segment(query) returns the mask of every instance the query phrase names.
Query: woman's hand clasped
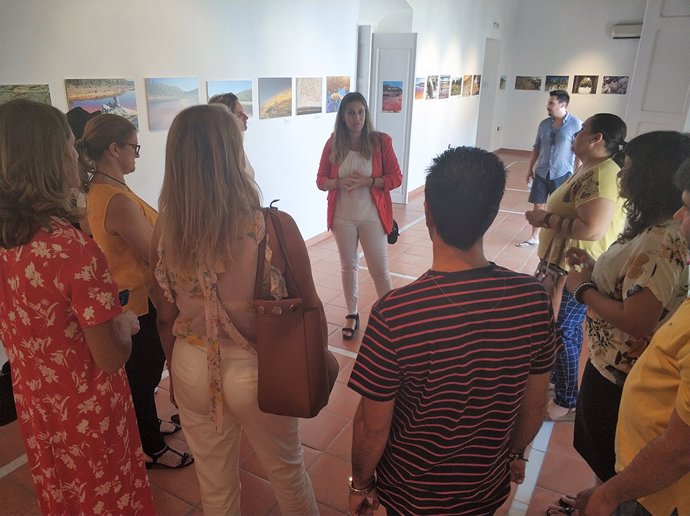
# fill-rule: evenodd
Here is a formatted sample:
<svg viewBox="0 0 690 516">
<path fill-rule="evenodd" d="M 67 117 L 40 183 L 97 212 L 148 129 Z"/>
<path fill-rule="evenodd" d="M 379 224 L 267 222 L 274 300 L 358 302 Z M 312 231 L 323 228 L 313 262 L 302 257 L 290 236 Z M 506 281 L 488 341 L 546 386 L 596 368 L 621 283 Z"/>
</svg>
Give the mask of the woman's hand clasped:
<svg viewBox="0 0 690 516">
<path fill-rule="evenodd" d="M 129 336 L 134 335 L 139 332 L 140 329 L 138 317 L 131 311 L 128 310 L 120 314 L 115 317 L 115 321 L 117 325 L 118 331 L 120 331 L 122 335 L 127 335 Z"/>
<path fill-rule="evenodd" d="M 344 178 L 340 179 L 340 189 L 344 190 L 347 192 L 351 192 L 356 189 L 366 187 L 372 187 L 372 176 L 365 176 L 357 172 L 353 174 Z"/>
</svg>

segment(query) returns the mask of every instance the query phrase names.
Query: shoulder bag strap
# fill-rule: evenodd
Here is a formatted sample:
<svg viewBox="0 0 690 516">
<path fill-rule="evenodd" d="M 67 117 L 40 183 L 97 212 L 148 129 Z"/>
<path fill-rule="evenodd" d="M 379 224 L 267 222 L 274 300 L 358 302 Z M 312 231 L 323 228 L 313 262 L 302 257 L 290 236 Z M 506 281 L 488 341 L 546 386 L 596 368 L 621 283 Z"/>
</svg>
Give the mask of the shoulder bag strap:
<svg viewBox="0 0 690 516">
<path fill-rule="evenodd" d="M 266 209 L 262 209 L 262 215 L 263 213 L 266 228 L 264 235 L 258 246 L 257 259 L 257 265 L 255 281 L 254 299 L 262 299 L 263 282 L 264 274 L 265 255 L 266 247 L 266 242 L 268 234 L 268 227 L 267 229 L 268 222 L 266 213 Z"/>
<path fill-rule="evenodd" d="M 266 218 L 266 232 L 268 235 L 268 225 L 270 224 L 274 229 L 277 241 L 278 247 L 285 260 L 286 268 L 284 275 L 286 283 L 286 285 L 291 296 L 298 297 L 302 297 L 298 284 L 292 271 L 290 260 L 290 255 L 287 250 L 288 247 L 285 238 L 280 219 L 275 212 L 276 208 L 268 208 L 263 211 Z"/>
</svg>

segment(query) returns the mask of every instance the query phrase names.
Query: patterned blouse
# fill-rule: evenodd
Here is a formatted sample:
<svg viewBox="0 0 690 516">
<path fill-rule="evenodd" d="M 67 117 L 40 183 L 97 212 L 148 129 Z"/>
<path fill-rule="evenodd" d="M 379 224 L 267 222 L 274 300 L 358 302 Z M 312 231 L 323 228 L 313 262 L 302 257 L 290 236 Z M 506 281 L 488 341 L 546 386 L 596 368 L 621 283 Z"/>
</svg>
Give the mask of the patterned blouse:
<svg viewBox="0 0 690 516">
<path fill-rule="evenodd" d="M 663 310 L 655 331 L 668 320 L 688 294 L 688 244 L 679 232 L 680 221 L 671 220 L 663 224 L 651 227 L 630 241 L 623 243 L 614 243 L 597 261 L 592 274 L 592 280 L 597 284 L 599 292 L 617 301 L 622 301 L 647 287 L 662 305 Z M 632 366 L 638 357 L 630 349 L 637 339 L 606 322 L 590 308 L 587 317 L 588 344 L 590 360 L 600 373 L 610 381 L 622 386 Z"/>
<path fill-rule="evenodd" d="M 194 275 L 171 269 L 165 258 L 165 241 L 160 243 L 158 249 L 158 261 L 154 273 L 168 301 L 175 304 L 179 311 L 172 330 L 175 337 L 192 345 L 206 348 L 209 371 L 209 394 L 211 414 L 219 431 L 222 427 L 222 412 L 223 408 L 220 369 L 220 346 L 237 346 L 254 352 L 253 341 L 255 337 L 255 319 L 253 305 L 255 281 L 257 266 L 257 249 L 262 239 L 267 236 L 262 297 L 266 298 L 269 292 L 272 299 L 286 298 L 288 294 L 283 276 L 270 262 L 272 256 L 262 212 L 257 210 L 238 231 L 239 237 L 232 247 L 233 264 L 219 264 L 212 271 L 207 267 L 200 267 Z"/>
</svg>

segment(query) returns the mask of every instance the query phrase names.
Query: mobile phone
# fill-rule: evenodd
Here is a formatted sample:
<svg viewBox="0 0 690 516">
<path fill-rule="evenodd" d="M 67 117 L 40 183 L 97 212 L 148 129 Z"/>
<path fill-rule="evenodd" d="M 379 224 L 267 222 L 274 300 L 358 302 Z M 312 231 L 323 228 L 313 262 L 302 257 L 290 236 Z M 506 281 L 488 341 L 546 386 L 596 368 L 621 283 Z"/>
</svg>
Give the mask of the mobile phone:
<svg viewBox="0 0 690 516">
<path fill-rule="evenodd" d="M 130 291 L 127 289 L 124 290 L 120 291 L 118 295 L 119 297 L 119 302 L 121 306 L 124 306 L 128 304 Z"/>
</svg>

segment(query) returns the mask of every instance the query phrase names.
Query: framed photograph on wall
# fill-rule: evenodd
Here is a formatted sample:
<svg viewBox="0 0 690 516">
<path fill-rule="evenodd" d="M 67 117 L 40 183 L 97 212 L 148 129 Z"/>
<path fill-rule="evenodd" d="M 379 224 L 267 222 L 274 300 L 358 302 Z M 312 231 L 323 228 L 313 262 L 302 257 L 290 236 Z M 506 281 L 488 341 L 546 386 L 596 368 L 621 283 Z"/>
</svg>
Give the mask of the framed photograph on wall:
<svg viewBox="0 0 690 516">
<path fill-rule="evenodd" d="M 292 116 L 292 78 L 288 77 L 282 77 L 278 78 L 258 78 L 258 85 L 259 107 L 259 119 L 265 119 L 287 117 Z"/>
<path fill-rule="evenodd" d="M 296 115 L 317 114 L 323 112 L 323 78 L 320 77 L 316 78 L 296 78 L 295 94 L 296 98 Z"/>
<path fill-rule="evenodd" d="M 467 97 L 471 95 L 472 81 L 472 75 L 465 75 L 463 76 L 462 97 Z"/>
<path fill-rule="evenodd" d="M 226 93 L 232 93 L 237 97 L 243 108 L 247 117 L 251 118 L 253 115 L 253 105 L 252 80 L 215 80 L 213 81 L 207 81 L 207 101 L 213 96 Z"/>
<path fill-rule="evenodd" d="M 453 76 L 451 79 L 451 86 L 450 95 L 453 96 L 461 96 L 462 92 L 462 76 Z"/>
<path fill-rule="evenodd" d="M 424 77 L 416 77 L 415 80 L 415 100 L 423 100 L 425 97 L 425 89 L 426 81 Z"/>
<path fill-rule="evenodd" d="M 472 78 L 472 88 L 471 95 L 479 95 L 481 86 L 481 75 L 473 75 Z"/>
<path fill-rule="evenodd" d="M 438 98 L 438 87 L 439 75 L 431 75 L 427 76 L 426 83 L 426 88 L 425 99 L 430 100 Z"/>
<path fill-rule="evenodd" d="M 568 90 L 569 76 L 555 75 L 546 75 L 544 90 L 548 92 L 556 90 Z"/>
<path fill-rule="evenodd" d="M 333 113 L 337 112 L 340 105 L 340 102 L 345 95 L 350 92 L 350 86 L 351 80 L 349 76 L 327 76 L 326 79 L 326 113 Z"/>
<path fill-rule="evenodd" d="M 194 77 L 178 77 L 174 78 L 145 78 L 146 96 L 147 101 L 149 130 L 167 130 L 177 114 L 184 109 L 199 104 L 198 79 Z"/>
<path fill-rule="evenodd" d="M 16 84 L 14 85 L 0 85 L 0 105 L 11 100 L 22 98 L 46 104 L 51 105 L 50 93 L 48 84 Z"/>
<path fill-rule="evenodd" d="M 602 82 L 601 93 L 604 94 L 618 94 L 623 95 L 627 93 L 627 89 L 629 80 L 629 76 L 603 76 Z"/>
<path fill-rule="evenodd" d="M 403 93 L 403 81 L 383 81 L 382 86 L 382 112 L 387 113 L 398 113 L 402 111 Z"/>
<path fill-rule="evenodd" d="M 65 79 L 65 84 L 68 106 L 68 110 L 79 107 L 90 113 L 97 112 L 115 114 L 126 118 L 138 128 L 138 113 L 136 100 L 135 85 L 134 80 L 106 78 L 108 79 Z"/>
<path fill-rule="evenodd" d="M 439 75 L 439 88 L 438 99 L 445 99 L 449 98 L 450 90 L 450 75 Z"/>
<path fill-rule="evenodd" d="M 596 75 L 575 75 L 573 84 L 572 93 L 575 94 L 596 94 L 598 81 L 599 77 Z"/>
<path fill-rule="evenodd" d="M 541 90 L 542 80 L 542 76 L 516 76 L 515 83 L 515 90 L 536 91 Z"/>
</svg>

